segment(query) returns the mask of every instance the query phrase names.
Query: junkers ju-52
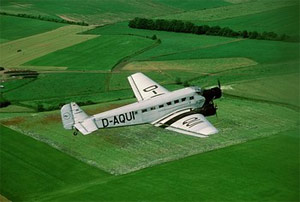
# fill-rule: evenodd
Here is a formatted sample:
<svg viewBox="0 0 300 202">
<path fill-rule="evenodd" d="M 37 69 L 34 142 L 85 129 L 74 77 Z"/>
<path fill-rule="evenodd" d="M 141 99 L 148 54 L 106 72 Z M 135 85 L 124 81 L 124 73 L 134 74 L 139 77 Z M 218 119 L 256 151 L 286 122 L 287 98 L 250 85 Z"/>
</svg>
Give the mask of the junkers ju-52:
<svg viewBox="0 0 300 202">
<path fill-rule="evenodd" d="M 214 105 L 213 100 L 221 97 L 222 93 L 219 81 L 217 87 L 202 90 L 200 87 L 189 87 L 177 90 L 171 92 L 141 73 L 136 73 L 128 77 L 129 82 L 137 99 L 137 102 L 124 106 L 101 113 L 89 116 L 85 112 L 81 110 L 77 104 L 73 102 L 65 105 L 61 109 L 61 118 L 65 129 L 75 130 L 73 134 L 76 135 L 78 131 L 84 135 L 89 134 L 99 129 L 133 125 L 149 123 L 155 126 L 163 128 L 184 134 L 199 137 L 206 137 L 219 131 L 204 117 L 216 114 L 217 107 Z"/>
</svg>

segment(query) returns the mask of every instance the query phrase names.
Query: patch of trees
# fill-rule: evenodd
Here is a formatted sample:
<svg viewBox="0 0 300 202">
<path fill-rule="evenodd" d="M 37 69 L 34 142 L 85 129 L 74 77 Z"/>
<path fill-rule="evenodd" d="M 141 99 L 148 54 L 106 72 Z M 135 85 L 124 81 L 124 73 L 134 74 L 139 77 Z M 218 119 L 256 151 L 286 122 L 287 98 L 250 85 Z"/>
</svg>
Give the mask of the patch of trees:
<svg viewBox="0 0 300 202">
<path fill-rule="evenodd" d="M 12 103 L 11 102 L 3 98 L 1 94 L 0 101 L 0 108 L 3 108 L 8 106 Z"/>
<path fill-rule="evenodd" d="M 40 20 L 53 22 L 60 23 L 72 24 L 84 26 L 88 26 L 89 24 L 85 22 L 81 21 L 83 22 L 69 21 L 64 19 L 58 18 L 52 18 L 48 16 L 44 16 L 38 15 L 37 16 L 29 14 L 16 14 L 4 12 L 1 11 L 0 14 L 2 15 L 6 15 L 18 17 L 29 18 L 36 19 Z"/>
<path fill-rule="evenodd" d="M 30 78 L 37 78 L 39 74 L 38 72 L 29 70 L 10 70 L 12 71 L 7 71 L 3 73 L 6 74 L 10 76 L 11 77 L 15 77 Z"/>
<path fill-rule="evenodd" d="M 195 25 L 191 22 L 178 20 L 173 20 L 155 19 L 157 20 L 136 17 L 129 22 L 128 26 L 132 28 L 143 29 L 155 30 L 164 31 L 174 32 L 191 33 L 201 35 L 208 35 L 219 36 L 241 38 L 245 38 L 263 40 L 287 41 L 296 41 L 289 36 L 284 34 L 280 35 L 273 32 L 266 32 L 260 33 L 256 31 L 246 31 L 248 30 L 240 31 L 235 31 L 227 27 L 214 26 L 202 25 Z"/>
<path fill-rule="evenodd" d="M 53 104 L 55 103 L 39 103 L 35 105 L 35 107 L 36 111 L 40 112 L 47 111 L 51 111 L 59 109 L 61 109 L 61 108 L 65 103 Z M 97 103 L 90 100 L 86 100 L 88 101 L 83 101 L 75 102 L 80 106 L 82 106 L 95 104 Z"/>
<path fill-rule="evenodd" d="M 178 85 L 183 85 L 185 87 L 189 87 L 190 85 L 188 81 L 186 80 L 182 82 L 180 77 L 176 77 L 175 79 L 175 83 Z"/>
</svg>

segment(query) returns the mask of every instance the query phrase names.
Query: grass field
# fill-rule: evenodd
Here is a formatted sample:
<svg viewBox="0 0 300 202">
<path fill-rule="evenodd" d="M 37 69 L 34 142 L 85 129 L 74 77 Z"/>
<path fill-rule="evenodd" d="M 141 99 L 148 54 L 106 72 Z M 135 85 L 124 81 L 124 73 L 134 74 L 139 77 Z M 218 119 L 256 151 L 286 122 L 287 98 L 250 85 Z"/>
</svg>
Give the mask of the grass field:
<svg viewBox="0 0 300 202">
<path fill-rule="evenodd" d="M 46 74 L 40 74 L 38 79 L 34 80 L 29 83 L 18 88 L 13 89 L 3 93 L 4 97 L 12 101 L 22 101 L 35 100 L 48 99 L 58 97 L 87 94 L 92 93 L 100 93 L 105 91 L 105 86 L 106 74 L 98 73 L 84 73 L 86 74 L 78 73 L 56 73 Z M 11 81 L 12 83 L 16 83 L 16 81 Z M 86 84 L 82 86 L 81 82 Z"/>
<path fill-rule="evenodd" d="M 216 8 L 194 11 L 187 12 L 165 16 L 162 18 L 169 19 L 176 19 L 192 21 L 196 20 L 203 21 L 214 21 L 218 20 L 232 18 L 247 15 L 259 13 L 266 11 L 289 6 L 294 5 L 298 5 L 298 1 L 294 0 L 278 1 L 280 0 L 263 0 L 259 1 L 252 1 L 241 4 L 237 4 Z"/>
<path fill-rule="evenodd" d="M 14 131 L 0 125 L 1 133 L 0 138 L 1 146 L 0 150 L 1 154 L 0 156 L 1 162 L 6 162 L 0 164 L 1 176 L 1 180 L 0 193 L 14 201 L 25 200 L 30 200 L 43 194 L 64 188 L 65 188 L 71 185 L 85 183 L 97 179 L 103 179 L 109 177 L 110 175 L 104 172 L 80 162 L 77 160 L 45 144 L 32 139 L 20 133 Z M 26 186 L 21 182 L 27 182 Z"/>
<path fill-rule="evenodd" d="M 213 21 L 192 21 L 196 24 L 205 24 L 213 26 L 217 25 L 221 27 L 229 27 L 234 30 L 239 31 L 243 31 L 243 30 L 263 32 L 265 31 L 274 32 L 278 34 L 287 34 L 293 36 L 297 35 L 299 32 L 299 23 L 293 19 L 299 19 L 299 6 L 292 6 L 284 7 L 267 11 L 261 13 L 242 16 L 238 16 L 233 18 L 224 19 Z"/>
<path fill-rule="evenodd" d="M 192 201 L 201 199 L 205 201 L 216 200 L 232 200 L 237 201 L 246 199 L 255 200 L 265 199 L 273 201 L 286 200 L 296 202 L 299 198 L 299 193 L 295 187 L 299 187 L 299 159 L 297 153 L 299 146 L 298 130 L 291 130 L 259 140 L 251 141 L 247 143 L 213 151 L 157 166 L 122 176 L 112 177 L 94 168 L 80 162 L 60 152 L 21 134 L 1 126 L 1 141 L 12 142 L 14 144 L 6 144 L 1 146 L 1 160 L 8 162 L 14 159 L 13 163 L 1 164 L 1 169 L 5 169 L 6 174 L 12 174 L 22 182 L 27 178 L 36 179 L 26 186 L 11 180 L 7 175 L 1 175 L 1 182 L 6 181 L 6 186 L 1 188 L 1 192 L 11 200 L 65 201 L 82 200 L 95 200 L 100 198 L 104 200 L 128 200 L 132 201 L 147 200 L 159 200 L 170 201 L 187 200 Z M 118 194 L 114 191 L 118 186 Z M 44 152 L 37 154 L 36 150 Z M 69 173 L 65 170 L 67 164 Z M 20 158 L 27 159 L 20 162 Z M 48 159 L 44 158 L 46 152 Z M 47 185 L 41 187 L 40 183 Z"/>
<path fill-rule="evenodd" d="M 150 71 L 157 70 L 155 71 L 166 70 L 171 70 L 184 71 L 198 73 L 213 73 L 215 72 L 224 71 L 247 66 L 256 65 L 257 63 L 253 61 L 246 58 L 218 58 L 216 59 L 203 59 L 185 60 L 181 60 L 159 61 L 151 61 L 133 62 L 126 65 L 122 70 L 141 71 Z"/>
<path fill-rule="evenodd" d="M 0 43 L 4 43 L 9 41 L 18 39 L 30 36 L 37 34 L 55 29 L 65 25 L 65 24 L 56 23 L 50 22 L 39 21 L 34 19 L 30 19 L 17 17 L 0 15 L 0 28 L 1 26 L 0 35 Z M 27 28 L 30 27 L 30 29 Z"/>
<path fill-rule="evenodd" d="M 43 198 L 47 201 L 56 200 L 64 201 L 81 200 L 96 200 L 100 198 L 104 200 L 113 201 L 123 200 L 134 201 L 146 200 L 167 201 L 242 201 L 246 200 L 257 201 L 263 200 L 278 201 L 295 201 L 299 200 L 299 193 L 296 188 L 299 188 L 299 174 L 298 170 L 299 166 L 299 159 L 297 153 L 299 146 L 299 138 L 297 130 L 294 130 L 281 133 L 265 139 L 254 141 L 239 145 L 197 155 L 177 161 L 142 170 L 128 175 L 118 177 L 106 183 L 101 183 L 76 189 L 65 189 L 72 192 L 68 195 L 64 194 L 66 192 L 55 193 L 51 196 Z M 118 187 L 118 195 L 115 191 L 115 187 Z"/>
<path fill-rule="evenodd" d="M 83 20 L 92 24 L 104 24 L 127 20 L 134 17 L 139 16 L 157 16 L 168 13 L 172 13 L 177 12 L 182 10 L 180 9 L 171 7 L 160 3 L 129 0 L 125 2 L 121 0 L 110 1 L 96 0 L 92 0 L 87 3 L 83 5 L 82 2 L 75 0 L 68 0 L 64 1 L 56 0 L 47 0 L 42 2 L 31 0 L 21 1 L 23 0 L 17 0 L 11 1 L 7 0 L 3 0 L 1 3 L 1 11 L 16 13 L 24 13 L 47 16 L 56 17 L 62 16 L 64 18 L 68 18 L 79 21 Z"/>
<path fill-rule="evenodd" d="M 20 28 L 26 29 L 20 39 L 8 38 L 18 36 L 13 30 L 0 30 L 7 42 L 0 44 L 0 65 L 8 68 L 33 69 L 40 73 L 36 79 L 23 79 L 5 76 L 1 70 L 1 98 L 13 102 L 8 108 L 0 108 L 0 194 L 11 201 L 94 201 L 100 199 L 106 201 L 293 201 L 299 201 L 299 43 L 244 39 L 176 33 L 128 28 L 127 20 L 136 16 L 179 19 L 237 29 L 272 31 L 298 36 L 298 1 L 250 0 L 191 0 L 185 1 L 173 0 L 133 1 L 107 1 L 93 0 L 85 2 L 72 0 L 60 1 L 2 0 L 0 10 L 4 11 L 83 20 L 93 24 L 116 23 L 98 27 L 64 26 L 57 29 L 40 20 L 36 24 L 45 23 L 35 30 L 31 30 L 35 21 L 21 23 L 11 19 L 16 25 L 16 30 Z M 100 130 L 88 136 L 72 136 L 72 132 L 62 128 L 59 108 L 62 104 L 76 101 L 89 116 L 137 101 L 126 78 L 139 70 L 171 91 L 182 87 L 178 79 L 186 84 L 207 87 L 215 86 L 219 78 L 224 93 L 222 98 L 214 102 L 218 105 L 218 115 L 207 118 L 221 132 L 208 138 L 197 138 L 157 128 L 151 125 L 143 125 Z M 161 41 L 149 39 L 155 34 Z M 52 111 L 37 112 L 41 108 Z"/>
<path fill-rule="evenodd" d="M 210 119 L 215 126 L 221 130 L 219 134 L 205 139 L 197 138 L 163 130 L 149 125 L 134 126 L 130 127 L 100 130 L 87 138 L 83 136 L 73 137 L 70 131 L 64 130 L 61 125 L 60 112 L 51 112 L 20 118 L 14 118 L 2 121 L 2 124 L 6 125 L 46 143 L 87 163 L 98 167 L 108 172 L 115 174 L 122 174 L 160 163 L 211 150 L 217 148 L 240 143 L 248 140 L 271 135 L 279 131 L 285 130 L 297 126 L 298 122 L 296 121 L 298 113 L 290 109 L 266 103 L 258 103 L 244 100 L 234 99 L 225 96 L 225 98 L 217 103 L 222 110 L 219 113 L 218 119 L 211 117 Z M 105 104 L 87 107 L 87 112 L 95 113 L 126 104 L 119 100 L 107 108 Z M 43 126 L 47 123 L 47 127 Z"/>
<path fill-rule="evenodd" d="M 47 55 L 28 62 L 23 65 L 40 66 L 64 66 L 68 67 L 68 70 L 98 70 L 109 71 L 123 58 L 135 53 L 136 52 L 153 45 L 155 41 L 141 37 L 131 36 L 105 36 L 97 37 L 94 39 L 57 51 Z"/>
<path fill-rule="evenodd" d="M 293 73 L 295 74 L 290 74 L 270 77 L 266 78 L 255 79 L 251 81 L 241 82 L 242 83 L 237 83 L 231 86 L 235 90 L 225 90 L 226 93 L 230 94 L 244 97 L 249 98 L 253 98 L 257 99 L 268 100 L 276 102 L 289 104 L 294 106 L 299 107 L 299 78 L 299 74 Z M 272 90 L 275 88 L 277 90 Z"/>
<path fill-rule="evenodd" d="M 1 58 L 0 65 L 9 68 L 23 68 L 19 66 L 26 62 L 63 48 L 79 43 L 96 37 L 97 36 L 83 35 L 77 35 L 76 33 L 84 31 L 93 28 L 74 25 L 69 25 L 54 30 L 39 34 L 23 38 L 5 43 L 0 45 L 0 50 Z"/>
</svg>

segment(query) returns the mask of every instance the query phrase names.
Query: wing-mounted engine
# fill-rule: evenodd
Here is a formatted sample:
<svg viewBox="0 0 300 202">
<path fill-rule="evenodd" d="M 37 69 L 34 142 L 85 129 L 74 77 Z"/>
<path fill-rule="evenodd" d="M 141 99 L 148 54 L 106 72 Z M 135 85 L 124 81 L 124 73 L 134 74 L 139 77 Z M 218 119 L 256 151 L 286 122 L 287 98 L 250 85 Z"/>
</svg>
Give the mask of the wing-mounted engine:
<svg viewBox="0 0 300 202">
<path fill-rule="evenodd" d="M 214 104 L 213 100 L 216 99 L 220 98 L 222 95 L 221 85 L 219 79 L 218 82 L 218 87 L 214 87 L 210 89 L 207 89 L 203 90 L 201 95 L 204 97 L 205 97 L 205 102 L 202 108 L 198 109 L 196 109 L 197 112 L 203 114 L 204 116 L 208 116 L 215 115 L 217 110 L 217 106 Z"/>
</svg>

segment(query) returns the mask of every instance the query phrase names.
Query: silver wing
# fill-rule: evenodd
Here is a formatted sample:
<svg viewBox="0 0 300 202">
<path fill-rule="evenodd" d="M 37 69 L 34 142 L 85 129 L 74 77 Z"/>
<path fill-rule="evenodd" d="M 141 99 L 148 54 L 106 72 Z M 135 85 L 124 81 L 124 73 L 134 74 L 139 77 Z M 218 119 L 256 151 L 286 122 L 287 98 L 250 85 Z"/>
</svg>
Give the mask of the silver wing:
<svg viewBox="0 0 300 202">
<path fill-rule="evenodd" d="M 170 92 L 143 74 L 141 73 L 136 73 L 128 77 L 129 82 L 137 100 L 140 101 L 144 100 L 161 95 Z"/>
<path fill-rule="evenodd" d="M 193 112 L 189 110 L 185 110 L 185 111 L 176 112 L 165 117 L 164 118 L 153 123 L 156 126 L 164 128 L 173 131 L 184 134 L 199 137 L 207 137 L 210 135 L 217 133 L 219 131 L 201 114 L 193 113 Z"/>
</svg>

